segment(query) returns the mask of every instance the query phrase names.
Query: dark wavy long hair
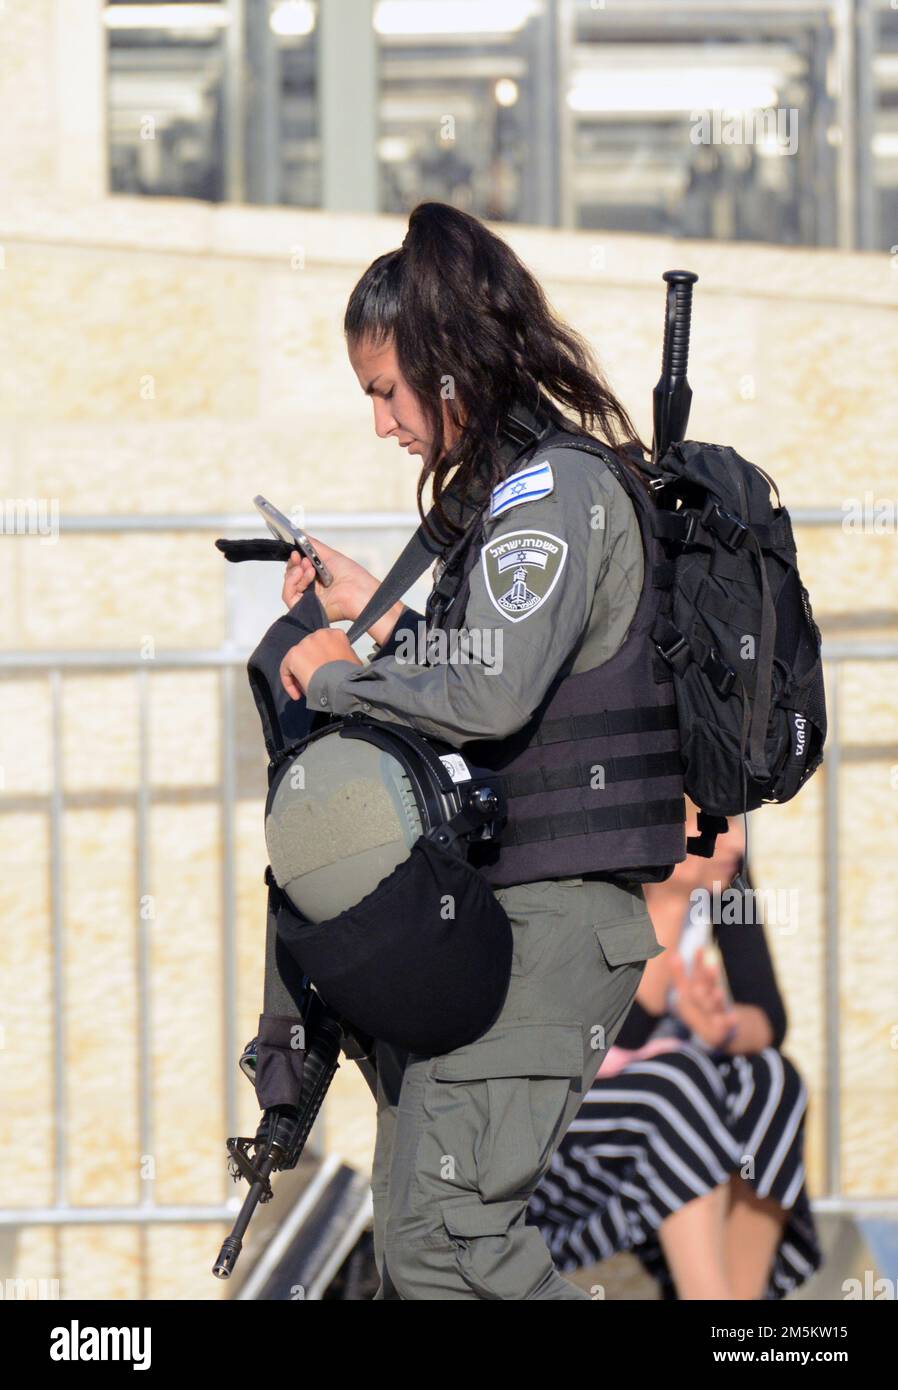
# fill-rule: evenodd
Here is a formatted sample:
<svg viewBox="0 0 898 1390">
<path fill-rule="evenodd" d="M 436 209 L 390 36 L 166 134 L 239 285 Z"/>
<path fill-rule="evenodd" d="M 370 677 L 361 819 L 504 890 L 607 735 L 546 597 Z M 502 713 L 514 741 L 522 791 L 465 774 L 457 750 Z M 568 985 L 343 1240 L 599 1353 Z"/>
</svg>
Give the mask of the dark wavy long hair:
<svg viewBox="0 0 898 1390">
<path fill-rule="evenodd" d="M 547 410 L 557 427 L 594 435 L 613 448 L 631 442 L 644 449 L 627 411 L 612 392 L 586 340 L 552 312 L 543 289 L 514 252 L 475 217 L 442 202 L 422 202 L 411 213 L 403 245 L 373 261 L 353 289 L 344 317 L 344 332 L 350 346 L 363 340 L 376 350 L 392 340 L 400 370 L 417 397 L 431 428 L 431 447 L 417 484 L 417 505 L 423 520 L 422 494 L 429 476 L 438 523 L 453 537 L 459 530 L 442 508 L 442 494 L 448 482 L 465 495 L 495 486 L 503 479 L 503 465 L 497 454 L 502 421 L 514 402 Z M 442 409 L 443 399 L 459 436 L 451 447 L 446 446 Z M 558 403 L 574 414 L 566 418 Z"/>
</svg>

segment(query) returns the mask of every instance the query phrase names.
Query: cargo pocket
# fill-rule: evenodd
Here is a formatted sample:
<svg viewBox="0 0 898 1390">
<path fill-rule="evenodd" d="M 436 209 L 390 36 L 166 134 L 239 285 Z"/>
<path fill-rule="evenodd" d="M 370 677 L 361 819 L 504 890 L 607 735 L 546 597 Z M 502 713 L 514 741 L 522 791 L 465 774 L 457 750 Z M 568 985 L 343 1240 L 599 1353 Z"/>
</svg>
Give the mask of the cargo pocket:
<svg viewBox="0 0 898 1390">
<path fill-rule="evenodd" d="M 647 960 L 656 956 L 666 949 L 658 942 L 650 917 L 645 917 L 614 922 L 594 924 L 594 930 L 606 964 L 612 970 L 622 965 Z"/>
<path fill-rule="evenodd" d="M 440 1204 L 443 1221 L 450 1238 L 461 1275 L 480 1300 L 520 1301 L 528 1288 L 542 1282 L 550 1260 L 544 1239 L 537 1225 L 526 1225 L 526 1205 L 519 1200 L 499 1202 L 486 1206 L 470 1201 L 451 1199 Z"/>
<path fill-rule="evenodd" d="M 441 1204 L 444 1223 L 451 1236 L 465 1240 L 481 1236 L 504 1235 L 521 1209 L 520 1202 L 514 1201 L 497 1202 L 485 1207 L 479 1202 L 448 1200 Z"/>
<path fill-rule="evenodd" d="M 483 1202 L 500 1202 L 511 1197 L 526 1198 L 535 1187 L 554 1146 L 573 1083 L 580 1088 L 584 1062 L 582 1029 L 578 1023 L 511 1023 L 495 1029 L 486 1037 L 434 1060 L 432 1076 L 441 1086 L 456 1083 L 471 1090 L 470 1105 L 481 1117 L 485 1132 L 478 1135 L 476 1154 L 476 1185 Z"/>
</svg>

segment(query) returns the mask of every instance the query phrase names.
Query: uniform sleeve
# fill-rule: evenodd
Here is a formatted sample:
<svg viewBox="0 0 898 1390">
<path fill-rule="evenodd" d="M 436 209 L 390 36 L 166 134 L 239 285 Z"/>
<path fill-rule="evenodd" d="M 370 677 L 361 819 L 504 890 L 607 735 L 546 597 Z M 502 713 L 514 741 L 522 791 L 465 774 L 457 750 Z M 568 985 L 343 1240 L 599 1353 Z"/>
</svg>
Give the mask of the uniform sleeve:
<svg viewBox="0 0 898 1390">
<path fill-rule="evenodd" d="M 321 666 L 309 682 L 308 703 L 339 715 L 360 711 L 405 724 L 458 748 L 470 740 L 507 737 L 525 725 L 586 630 L 595 591 L 607 565 L 606 510 L 613 503 L 614 487 L 597 459 L 565 450 L 553 456 L 553 488 L 547 495 L 512 504 L 484 523 L 483 542 L 469 576 L 470 592 L 462 625 L 440 649 L 425 649 L 425 619 L 407 609 L 383 652 L 363 668 L 342 660 Z"/>
</svg>

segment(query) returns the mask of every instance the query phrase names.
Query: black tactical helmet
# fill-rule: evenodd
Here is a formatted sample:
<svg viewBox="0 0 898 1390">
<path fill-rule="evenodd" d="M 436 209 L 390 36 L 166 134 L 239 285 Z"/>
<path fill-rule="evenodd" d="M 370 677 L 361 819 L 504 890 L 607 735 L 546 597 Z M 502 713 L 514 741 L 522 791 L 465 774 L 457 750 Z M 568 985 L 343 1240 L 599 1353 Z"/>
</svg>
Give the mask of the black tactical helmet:
<svg viewBox="0 0 898 1390">
<path fill-rule="evenodd" d="M 283 752 L 269 789 L 265 825 L 271 877 L 279 890 L 278 933 L 328 1003 L 362 1031 L 420 1055 L 442 1054 L 474 1040 L 489 1028 L 503 1005 L 510 974 L 513 936 L 508 918 L 487 882 L 466 859 L 470 840 L 490 840 L 500 829 L 504 810 L 487 774 L 471 767 L 461 754 L 404 726 L 357 714 L 336 719 Z"/>
</svg>

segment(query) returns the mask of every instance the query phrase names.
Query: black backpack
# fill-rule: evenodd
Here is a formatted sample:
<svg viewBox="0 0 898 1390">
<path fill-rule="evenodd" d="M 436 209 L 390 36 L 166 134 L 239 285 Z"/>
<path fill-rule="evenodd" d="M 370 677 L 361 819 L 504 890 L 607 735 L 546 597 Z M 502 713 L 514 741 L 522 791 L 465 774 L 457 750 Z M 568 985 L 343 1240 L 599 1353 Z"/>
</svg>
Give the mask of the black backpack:
<svg viewBox="0 0 898 1390">
<path fill-rule="evenodd" d="M 821 763 L 827 725 L 819 630 L 797 568 L 797 555 L 789 514 L 771 477 L 728 447 L 689 441 L 674 443 L 650 471 L 649 487 L 658 504 L 653 523 L 672 561 L 670 612 L 659 618 L 652 635 L 661 654 L 673 671 L 681 738 L 686 793 L 700 809 L 699 838 L 688 841 L 690 852 L 711 855 L 717 834 L 726 832 L 726 817 L 757 808 L 761 803 L 790 801 Z"/>
</svg>

